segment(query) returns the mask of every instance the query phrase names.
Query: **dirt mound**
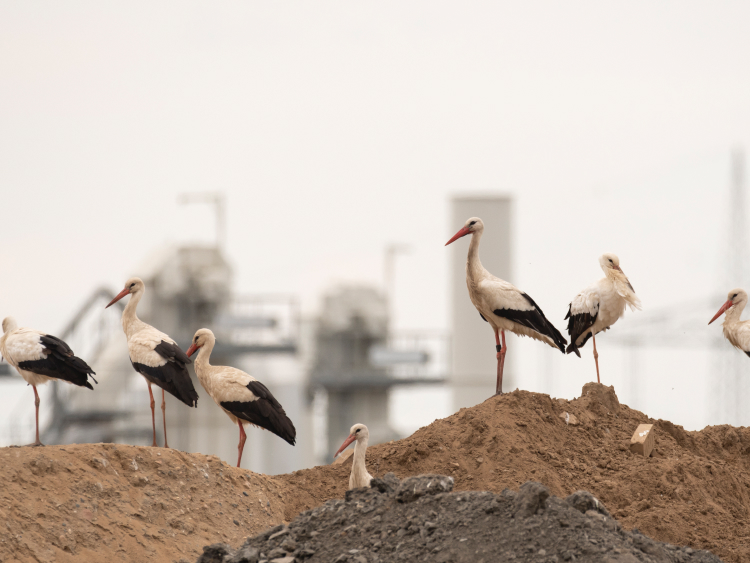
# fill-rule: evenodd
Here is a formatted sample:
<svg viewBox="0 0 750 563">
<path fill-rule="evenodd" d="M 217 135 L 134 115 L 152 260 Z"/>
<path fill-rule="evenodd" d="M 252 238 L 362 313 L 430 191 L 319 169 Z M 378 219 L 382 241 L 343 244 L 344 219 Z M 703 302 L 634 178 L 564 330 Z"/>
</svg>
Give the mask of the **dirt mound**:
<svg viewBox="0 0 750 563">
<path fill-rule="evenodd" d="M 391 471 L 401 478 L 430 472 L 454 476 L 457 491 L 484 490 L 499 493 L 506 488 L 516 489 L 527 480 L 542 482 L 555 496 L 564 497 L 578 490 L 588 490 L 604 502 L 625 529 L 636 529 L 659 541 L 711 551 L 726 561 L 740 563 L 750 561 L 750 429 L 725 426 L 708 427 L 698 432 L 689 432 L 667 421 L 655 420 L 618 402 L 613 388 L 591 382 L 584 386 L 582 396 L 572 401 L 551 399 L 548 395 L 517 391 L 493 398 L 422 428 L 406 439 L 368 448 L 367 461 L 369 472 L 377 477 Z M 350 460 L 340 465 L 315 468 L 284 476 L 287 483 L 305 491 L 320 502 L 343 495 L 351 466 Z M 638 423 L 655 423 L 655 451 L 649 459 L 630 453 L 629 441 Z M 291 499 L 285 514 L 288 522 L 296 512 L 317 506 Z M 578 425 L 566 424 L 565 413 L 576 418 Z"/>
<path fill-rule="evenodd" d="M 241 543 L 247 534 L 258 533 L 283 519 L 283 490 L 270 478 L 229 467 L 217 458 L 165 449 L 108 444 L 10 448 L 0 449 L 0 523 L 0 562 L 33 562 L 172 561 L 185 557 L 193 560 L 203 546 L 217 540 Z"/>
<path fill-rule="evenodd" d="M 489 492 L 452 493 L 453 478 L 435 475 L 411 477 L 400 483 L 393 473 L 372 482 L 372 488 L 347 492 L 345 501 L 333 500 L 300 515 L 288 526 L 281 525 L 251 539 L 235 552 L 223 543 L 207 547 L 197 563 L 256 563 L 263 560 L 349 563 L 372 563 L 396 561 L 429 561 L 437 563 L 484 563 L 513 560 L 522 563 L 569 561 L 623 563 L 720 563 L 720 559 L 710 553 L 653 541 L 639 533 L 625 531 L 600 502 L 589 493 L 577 492 L 563 500 L 550 495 L 549 490 L 539 483 L 526 482 L 517 493 L 506 489 L 500 496 Z"/>
<path fill-rule="evenodd" d="M 660 541 L 712 551 L 727 562 L 750 562 L 750 429 L 721 426 L 690 433 L 666 421 L 655 421 L 619 403 L 612 388 L 587 383 L 582 397 L 571 401 L 549 399 L 547 395 L 518 391 L 497 397 L 424 427 L 408 438 L 367 449 L 368 471 L 377 477 L 393 471 L 399 478 L 431 473 L 452 475 L 456 491 L 485 490 L 499 494 L 505 488 L 515 489 L 527 481 L 539 481 L 561 498 L 579 490 L 588 490 L 601 499 L 625 529 L 635 528 Z M 203 546 L 221 541 L 236 545 L 270 527 L 293 520 L 299 513 L 345 495 L 352 460 L 277 476 L 260 475 L 231 467 L 214 457 L 155 448 L 97 444 L 59 447 L 0 449 L 0 561 L 158 561 L 195 560 Z M 655 423 L 656 447 L 651 459 L 629 453 L 629 440 L 638 423 Z M 566 424 L 565 413 L 576 418 L 579 425 Z"/>
</svg>

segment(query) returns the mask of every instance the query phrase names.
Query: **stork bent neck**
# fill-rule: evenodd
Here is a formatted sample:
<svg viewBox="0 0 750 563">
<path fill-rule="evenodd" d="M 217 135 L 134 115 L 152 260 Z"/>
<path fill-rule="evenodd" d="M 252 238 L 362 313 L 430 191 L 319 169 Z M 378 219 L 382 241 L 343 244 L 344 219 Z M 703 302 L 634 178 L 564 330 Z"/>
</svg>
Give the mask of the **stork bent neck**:
<svg viewBox="0 0 750 563">
<path fill-rule="evenodd" d="M 741 315 L 747 303 L 747 300 L 740 300 L 727 310 L 725 314 L 725 318 L 722 325 L 731 325 L 740 322 Z"/>
<path fill-rule="evenodd" d="M 198 370 L 200 369 L 213 367 L 209 364 L 210 356 L 214 348 L 216 341 L 214 337 L 209 337 L 203 345 L 199 349 L 195 360 L 196 372 L 199 376 Z"/>
<path fill-rule="evenodd" d="M 479 245 L 483 230 L 478 230 L 471 233 L 472 235 L 469 247 L 466 266 L 467 280 L 473 283 L 476 284 L 483 275 L 485 271 L 479 257 Z"/>
<path fill-rule="evenodd" d="M 140 289 L 131 295 L 122 315 L 122 323 L 123 329 L 128 338 L 141 329 L 144 324 L 138 317 L 136 313 L 136 308 L 144 293 L 144 289 Z"/>
<path fill-rule="evenodd" d="M 371 477 L 367 471 L 365 463 L 366 451 L 368 443 L 368 436 L 364 436 L 356 440 L 354 449 L 352 470 L 350 478 L 350 487 L 364 487 L 369 486 L 369 481 Z"/>
</svg>

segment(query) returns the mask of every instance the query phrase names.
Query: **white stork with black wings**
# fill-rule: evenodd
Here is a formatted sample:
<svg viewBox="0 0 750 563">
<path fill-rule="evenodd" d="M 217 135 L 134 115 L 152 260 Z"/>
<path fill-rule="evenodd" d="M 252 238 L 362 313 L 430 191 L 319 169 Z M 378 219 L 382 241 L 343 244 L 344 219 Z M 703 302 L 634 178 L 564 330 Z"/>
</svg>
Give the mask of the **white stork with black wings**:
<svg viewBox="0 0 750 563">
<path fill-rule="evenodd" d="M 88 380 L 89 376 L 95 383 L 94 372 L 81 358 L 77 357 L 66 343 L 57 337 L 29 328 L 19 328 L 13 317 L 6 317 L 2 324 L 4 334 L 0 338 L 0 353 L 4 359 L 18 371 L 27 383 L 33 387 L 35 397 L 36 419 L 36 439 L 32 446 L 42 446 L 39 435 L 39 409 L 40 401 L 36 386 L 55 379 L 64 381 L 94 390 Z"/>
<path fill-rule="evenodd" d="M 148 384 L 152 414 L 153 446 L 157 446 L 155 426 L 155 403 L 151 386 L 154 384 L 162 388 L 162 404 L 165 444 L 168 448 L 165 409 L 165 390 L 190 407 L 197 407 L 198 395 L 194 387 L 186 365 L 192 363 L 190 359 L 169 336 L 140 320 L 136 314 L 136 308 L 145 291 L 145 284 L 140 278 L 134 277 L 127 281 L 124 288 L 106 307 L 106 309 L 130 293 L 131 297 L 122 314 L 122 326 L 127 338 L 130 360 L 135 370 L 145 378 Z"/>
<path fill-rule="evenodd" d="M 642 308 L 641 303 L 628 279 L 619 266 L 619 258 L 610 252 L 599 257 L 599 263 L 606 276 L 592 284 L 578 294 L 569 305 L 569 310 L 565 318 L 568 322 L 567 328 L 571 341 L 566 353 L 573 352 L 580 357 L 579 348 L 584 346 L 588 339 L 592 338 L 594 355 L 597 373 L 597 381 L 600 382 L 598 359 L 595 340 L 595 335 L 609 329 L 624 313 L 627 305 L 634 311 Z"/>
<path fill-rule="evenodd" d="M 234 367 L 211 365 L 209 361 L 217 339 L 211 330 L 204 328 L 197 331 L 187 352 L 188 357 L 198 352 L 195 362 L 196 373 L 203 387 L 219 406 L 239 428 L 238 461 L 236 467 L 240 467 L 246 436 L 243 425 L 248 423 L 272 432 L 290 444 L 295 446 L 296 436 L 296 429 L 281 405 L 265 385 L 250 375 Z"/>
<path fill-rule="evenodd" d="M 470 299 L 479 312 L 480 316 L 491 325 L 495 333 L 497 365 L 497 375 L 496 394 L 502 393 L 502 382 L 504 362 L 506 351 L 505 334 L 506 330 L 522 336 L 527 336 L 546 343 L 564 353 L 567 341 L 549 321 L 531 297 L 511 284 L 490 274 L 481 264 L 478 253 L 480 239 L 483 233 L 484 227 L 482 220 L 472 216 L 465 224 L 446 244 L 450 244 L 459 238 L 471 234 L 472 238 L 469 247 L 466 269 L 466 278 Z"/>
</svg>

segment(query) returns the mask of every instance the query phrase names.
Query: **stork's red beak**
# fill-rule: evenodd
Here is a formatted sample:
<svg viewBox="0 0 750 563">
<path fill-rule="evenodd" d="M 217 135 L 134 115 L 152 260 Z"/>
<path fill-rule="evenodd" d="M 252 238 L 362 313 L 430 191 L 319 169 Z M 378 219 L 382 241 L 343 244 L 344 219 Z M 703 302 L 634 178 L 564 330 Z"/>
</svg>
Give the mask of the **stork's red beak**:
<svg viewBox="0 0 750 563">
<path fill-rule="evenodd" d="M 188 349 L 186 353 L 188 357 L 190 357 L 202 346 L 198 346 L 194 342 Z"/>
<path fill-rule="evenodd" d="M 622 272 L 621 268 L 617 265 L 612 265 L 613 269 L 614 269 L 621 272 L 622 274 Z"/>
<path fill-rule="evenodd" d="M 724 313 L 733 305 L 733 301 L 729 298 L 722 306 L 716 314 L 711 320 L 708 324 L 710 325 L 712 323 L 717 319 Z"/>
<path fill-rule="evenodd" d="M 348 436 L 348 437 L 343 443 L 339 449 L 334 456 L 334 459 L 348 446 L 356 439 L 356 435 L 352 434 Z"/>
<path fill-rule="evenodd" d="M 105 309 L 109 307 L 124 297 L 129 294 L 129 288 L 124 288 L 105 308 Z"/>
<path fill-rule="evenodd" d="M 471 233 L 471 232 L 467 227 L 463 227 L 444 245 L 446 246 L 450 244 L 456 240 Z"/>
</svg>

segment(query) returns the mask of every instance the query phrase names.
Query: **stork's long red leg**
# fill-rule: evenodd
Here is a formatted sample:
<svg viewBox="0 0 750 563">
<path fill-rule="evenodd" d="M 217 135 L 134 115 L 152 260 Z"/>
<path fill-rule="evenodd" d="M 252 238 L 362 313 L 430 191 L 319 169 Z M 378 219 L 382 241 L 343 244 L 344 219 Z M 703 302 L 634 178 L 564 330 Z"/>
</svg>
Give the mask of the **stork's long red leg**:
<svg viewBox="0 0 750 563">
<path fill-rule="evenodd" d="M 237 467 L 239 468 L 241 463 L 242 453 L 243 455 L 244 446 L 246 439 L 246 434 L 243 427 L 242 421 L 238 419 L 239 430 L 240 432 L 240 437 L 238 447 L 238 460 Z"/>
<path fill-rule="evenodd" d="M 157 446 L 156 440 L 155 421 L 155 402 L 152 391 L 151 383 L 148 383 L 148 387 L 150 396 L 150 405 L 152 412 L 152 419 L 153 437 L 153 441 L 152 446 L 155 447 Z"/>
<path fill-rule="evenodd" d="M 592 333 L 593 349 L 593 353 L 595 361 L 597 374 L 597 382 L 600 383 L 600 378 L 598 362 L 598 358 L 599 356 L 596 348 L 595 337 Z"/>
<path fill-rule="evenodd" d="M 162 391 L 162 400 L 161 407 L 163 414 L 163 422 L 164 434 L 165 442 L 164 447 L 169 448 L 167 440 L 167 428 L 166 421 L 165 406 L 166 408 L 165 401 L 165 392 L 163 388 Z"/>
<path fill-rule="evenodd" d="M 496 394 L 502 394 L 502 381 L 503 377 L 504 361 L 506 353 L 506 346 L 504 330 L 500 331 L 502 334 L 502 345 L 500 341 L 500 336 L 497 329 L 495 329 L 496 348 L 497 352 L 496 357 L 498 361 L 497 367 L 497 371 Z"/>
<path fill-rule="evenodd" d="M 30 446 L 43 446 L 40 440 L 39 431 L 39 413 L 40 399 L 35 385 L 32 385 L 34 391 L 35 399 L 35 408 L 36 412 L 35 416 L 36 424 L 36 437 L 35 442 Z"/>
<path fill-rule="evenodd" d="M 504 362 L 507 351 L 507 347 L 504 330 L 501 331 L 502 345 L 502 349 L 500 353 L 501 354 L 500 363 L 500 375 L 499 382 L 497 390 L 497 393 L 502 394 L 502 383 L 504 367 Z"/>
</svg>

